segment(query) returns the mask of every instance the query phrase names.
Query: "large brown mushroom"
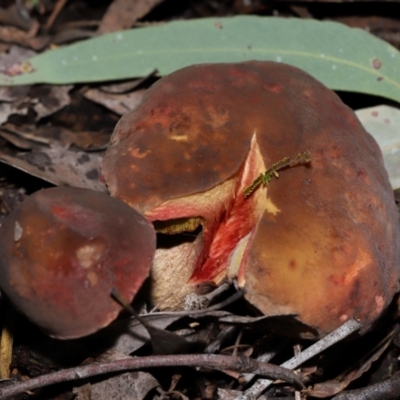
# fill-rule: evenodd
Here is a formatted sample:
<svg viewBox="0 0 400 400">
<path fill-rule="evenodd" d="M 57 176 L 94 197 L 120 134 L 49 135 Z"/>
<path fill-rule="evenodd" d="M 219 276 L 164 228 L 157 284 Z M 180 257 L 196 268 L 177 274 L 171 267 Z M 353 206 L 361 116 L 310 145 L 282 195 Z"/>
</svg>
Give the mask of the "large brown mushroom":
<svg viewBox="0 0 400 400">
<path fill-rule="evenodd" d="M 116 289 L 124 299 L 130 302 L 148 276 L 155 249 L 155 233 L 150 223 L 136 211 L 121 201 L 103 193 L 83 189 L 59 187 L 36 192 L 17 207 L 5 220 L 0 229 L 0 287 L 16 306 L 28 317 L 53 338 L 70 339 L 90 334 L 109 324 L 121 312 L 121 307 L 110 296 L 111 289 Z"/>
<path fill-rule="evenodd" d="M 218 285 L 225 281 L 236 279 L 239 286 L 245 288 L 247 300 L 267 315 L 297 314 L 297 319 L 309 327 L 308 335 L 324 336 L 352 317 L 359 319 L 366 330 L 380 316 L 398 288 L 400 262 L 399 225 L 393 195 L 377 144 L 361 125 L 352 110 L 343 104 L 337 95 L 306 73 L 291 66 L 277 63 L 253 61 L 233 64 L 204 64 L 184 68 L 160 80 L 150 88 L 139 106 L 121 119 L 115 130 L 102 165 L 102 174 L 111 194 L 136 208 L 152 221 L 160 232 L 171 234 L 194 231 L 199 225 L 203 228 L 195 241 L 157 250 L 153 270 L 153 300 L 162 308 L 181 308 L 186 295 L 207 284 Z M 307 151 L 311 154 L 311 162 L 287 167 L 267 185 L 260 184 L 249 196 L 244 196 L 244 190 L 272 165 L 286 157 L 293 157 Z"/>
</svg>

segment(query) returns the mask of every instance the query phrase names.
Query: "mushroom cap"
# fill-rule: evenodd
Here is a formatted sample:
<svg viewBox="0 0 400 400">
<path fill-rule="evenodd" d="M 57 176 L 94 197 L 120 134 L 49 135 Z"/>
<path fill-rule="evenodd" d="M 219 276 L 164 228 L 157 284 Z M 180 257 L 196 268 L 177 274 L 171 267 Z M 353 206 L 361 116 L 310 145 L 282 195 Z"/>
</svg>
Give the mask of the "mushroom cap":
<svg viewBox="0 0 400 400">
<path fill-rule="evenodd" d="M 111 289 L 116 288 L 123 298 L 131 301 L 148 275 L 155 249 L 155 235 L 152 225 L 136 211 L 121 201 L 106 194 L 90 190 L 66 187 L 58 187 L 39 191 L 30 196 L 9 214 L 0 228 L 0 285 L 2 290 L 23 313 L 49 335 L 56 338 L 69 339 L 88 335 L 107 325 L 117 317 L 122 308 L 110 296 Z"/>
<path fill-rule="evenodd" d="M 309 326 L 311 335 L 322 336 L 332 331 L 350 318 L 360 319 L 366 330 L 379 317 L 398 289 L 400 261 L 400 237 L 397 211 L 380 150 L 373 138 L 366 132 L 351 109 L 342 103 L 338 96 L 308 74 L 294 67 L 279 63 L 252 61 L 234 64 L 205 64 L 186 67 L 158 81 L 147 92 L 139 106 L 122 118 L 117 125 L 102 164 L 102 175 L 111 193 L 141 211 L 151 220 L 169 220 L 186 217 L 205 217 L 203 246 L 209 246 L 191 269 L 189 283 L 209 282 L 217 284 L 226 279 L 237 279 L 239 286 L 245 287 L 247 299 L 266 315 L 296 314 L 298 320 Z M 310 151 L 312 159 L 308 165 L 299 165 L 279 172 L 279 179 L 273 178 L 266 189 L 261 187 L 243 201 L 243 188 L 268 167 L 285 157 L 294 157 L 303 151 Z M 218 200 L 223 183 L 231 181 L 230 199 Z M 207 261 L 208 253 L 217 253 L 217 249 L 230 253 L 225 258 L 211 257 L 213 264 Z M 209 209 L 220 203 L 225 207 L 223 216 Z M 214 234 L 219 229 L 215 224 L 225 226 L 223 234 Z M 222 242 L 221 236 L 228 237 L 233 245 Z"/>
</svg>

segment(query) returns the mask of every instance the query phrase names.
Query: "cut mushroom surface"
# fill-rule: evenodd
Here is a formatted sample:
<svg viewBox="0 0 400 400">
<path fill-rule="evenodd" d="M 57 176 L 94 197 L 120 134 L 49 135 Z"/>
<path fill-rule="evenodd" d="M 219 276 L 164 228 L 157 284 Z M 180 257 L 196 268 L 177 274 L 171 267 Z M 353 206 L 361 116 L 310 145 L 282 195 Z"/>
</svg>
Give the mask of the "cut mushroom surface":
<svg viewBox="0 0 400 400">
<path fill-rule="evenodd" d="M 203 229 L 192 245 L 181 245 L 181 249 L 162 250 L 153 265 L 153 299 L 160 307 L 173 309 L 182 307 L 184 296 L 205 284 L 219 285 L 223 281 L 235 280 L 245 289 L 247 300 L 266 315 L 297 314 L 297 319 L 309 327 L 303 336 L 324 336 L 352 317 L 359 319 L 366 330 L 382 313 L 398 289 L 400 261 L 400 239 L 398 217 L 392 193 L 379 148 L 373 138 L 365 131 L 352 110 L 342 103 L 337 95 L 306 73 L 294 67 L 280 63 L 251 61 L 237 64 L 204 64 L 187 67 L 159 80 L 147 91 L 140 105 L 121 119 L 115 130 L 102 164 L 102 174 L 111 194 L 139 210 L 157 226 L 167 227 L 170 234 L 193 231 L 199 224 Z M 278 180 L 273 176 L 268 185 L 260 185 L 247 197 L 244 190 L 272 165 L 287 157 L 293 157 L 308 151 L 312 161 L 280 169 Z"/>
</svg>

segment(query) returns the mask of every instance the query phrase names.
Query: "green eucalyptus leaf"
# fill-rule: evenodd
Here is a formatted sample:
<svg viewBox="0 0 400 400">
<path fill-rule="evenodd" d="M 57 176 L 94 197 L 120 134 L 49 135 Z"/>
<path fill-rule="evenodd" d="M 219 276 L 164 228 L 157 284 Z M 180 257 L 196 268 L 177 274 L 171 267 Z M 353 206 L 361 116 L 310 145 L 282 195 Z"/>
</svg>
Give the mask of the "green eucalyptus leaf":
<svg viewBox="0 0 400 400">
<path fill-rule="evenodd" d="M 161 76 L 188 65 L 209 62 L 235 62 L 253 59 L 283 62 L 302 68 L 334 90 L 353 91 L 378 95 L 400 101 L 400 54 L 394 47 L 362 30 L 350 28 L 335 22 L 251 16 L 231 17 L 178 21 L 104 35 L 35 56 L 24 63 L 0 74 L 0 85 L 43 83 L 61 84 L 113 80 L 145 76 L 156 70 Z"/>
<path fill-rule="evenodd" d="M 400 109 L 384 105 L 382 105 L 373 107 L 357 110 L 356 114 L 366 130 L 374 137 L 381 149 L 386 167 L 393 190 L 400 189 Z"/>
</svg>

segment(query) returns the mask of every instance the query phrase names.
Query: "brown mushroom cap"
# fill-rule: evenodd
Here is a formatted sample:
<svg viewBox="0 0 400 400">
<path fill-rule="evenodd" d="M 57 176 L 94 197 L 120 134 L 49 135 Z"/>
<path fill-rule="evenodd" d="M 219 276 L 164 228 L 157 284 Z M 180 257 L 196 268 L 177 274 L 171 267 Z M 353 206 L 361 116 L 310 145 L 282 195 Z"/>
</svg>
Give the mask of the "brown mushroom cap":
<svg viewBox="0 0 400 400">
<path fill-rule="evenodd" d="M 361 125 L 352 110 L 343 104 L 337 95 L 303 71 L 281 63 L 251 61 L 237 64 L 208 64 L 191 66 L 175 72 L 159 81 L 150 88 L 139 106 L 121 119 L 116 128 L 102 165 L 102 174 L 112 194 L 138 209 L 153 221 L 172 221 L 171 232 L 185 230 L 176 219 L 187 218 L 187 223 L 201 221 L 203 228 L 202 238 L 197 242 L 195 261 L 174 254 L 171 264 L 182 263 L 178 274 L 172 279 L 167 278 L 172 272 L 155 267 L 160 277 L 154 286 L 168 280 L 172 293 L 171 283 L 180 278 L 182 284 L 218 283 L 235 278 L 246 291 L 246 298 L 266 315 L 294 314 L 317 335 L 324 336 L 352 317 L 360 319 L 366 329 L 378 318 L 398 289 L 400 261 L 400 238 L 398 218 L 392 192 L 377 144 Z M 245 199 L 242 190 L 268 167 L 285 157 L 292 157 L 307 150 L 311 153 L 311 163 L 285 169 L 265 187 L 261 187 Z M 167 307 L 177 307 L 183 302 L 179 300 Z"/>
<path fill-rule="evenodd" d="M 11 300 L 23 313 L 52 337 L 64 339 L 77 338 L 94 332 L 107 325 L 117 317 L 122 308 L 110 297 L 111 288 L 116 288 L 124 299 L 131 301 L 148 275 L 155 249 L 155 233 L 150 223 L 136 211 L 121 201 L 99 192 L 75 188 L 59 187 L 39 191 L 26 199 L 6 218 L 0 229 L 0 286 Z"/>
</svg>

